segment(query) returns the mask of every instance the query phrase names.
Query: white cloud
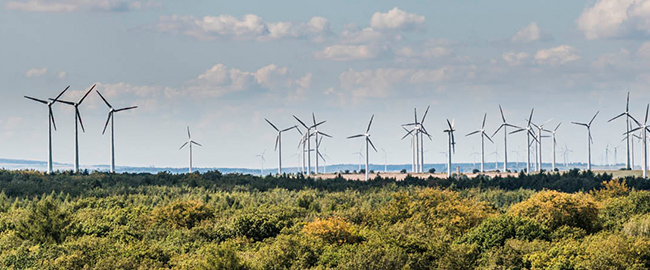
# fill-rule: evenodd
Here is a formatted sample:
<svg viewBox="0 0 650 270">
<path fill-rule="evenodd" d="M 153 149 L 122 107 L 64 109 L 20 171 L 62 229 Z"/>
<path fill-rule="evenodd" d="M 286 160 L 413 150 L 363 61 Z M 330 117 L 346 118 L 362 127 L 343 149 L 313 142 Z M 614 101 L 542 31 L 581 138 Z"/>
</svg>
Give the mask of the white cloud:
<svg viewBox="0 0 650 270">
<path fill-rule="evenodd" d="M 449 49 L 445 47 L 437 46 L 435 47 L 431 47 L 426 49 L 422 54 L 423 57 L 428 58 L 438 58 L 440 57 L 449 55 L 451 53 L 450 49 Z"/>
<path fill-rule="evenodd" d="M 39 77 L 45 75 L 47 72 L 48 68 L 44 67 L 46 68 L 37 69 L 39 68 L 34 68 L 30 69 L 25 72 L 24 76 L 28 78 L 37 77 Z"/>
<path fill-rule="evenodd" d="M 520 53 L 514 52 L 507 52 L 509 53 L 505 53 L 502 55 L 502 59 L 510 66 L 516 66 L 522 64 L 523 62 L 524 61 L 530 57 L 530 54 L 525 52 L 518 52 Z"/>
<path fill-rule="evenodd" d="M 329 46 L 322 50 L 315 53 L 315 58 L 320 59 L 339 61 L 362 60 L 371 59 L 376 57 L 379 51 L 370 46 L 366 45 L 335 45 Z"/>
<path fill-rule="evenodd" d="M 542 36 L 540 29 L 536 23 L 532 21 L 529 25 L 520 30 L 512 37 L 512 41 L 514 42 L 521 43 L 528 43 L 540 40 Z"/>
<path fill-rule="evenodd" d="M 291 71 L 286 67 L 282 67 L 272 64 L 265 66 L 254 72 L 243 71 L 235 68 L 228 68 L 222 64 L 217 64 L 212 67 L 201 74 L 195 79 L 188 82 L 179 90 L 171 89 L 167 89 L 166 96 L 173 96 L 187 94 L 197 97 L 218 97 L 237 92 L 241 92 L 256 89 L 264 89 L 274 91 L 285 91 L 290 96 L 302 95 L 305 91 L 311 87 L 312 74 L 308 73 L 302 77 L 297 78 L 292 76 Z"/>
<path fill-rule="evenodd" d="M 61 79 L 65 79 L 67 77 L 67 73 L 64 71 L 60 71 L 58 74 L 58 78 Z"/>
<path fill-rule="evenodd" d="M 353 25 L 347 25 L 341 34 L 341 42 L 349 44 L 357 44 L 374 42 L 382 40 L 386 38 L 386 35 L 382 32 L 369 27 L 359 30 Z"/>
<path fill-rule="evenodd" d="M 587 39 L 593 39 L 623 37 L 639 31 L 645 35 L 650 34 L 650 0 L 600 0 L 591 7 L 585 9 L 577 20 L 578 27 L 584 34 Z"/>
<path fill-rule="evenodd" d="M 264 41 L 277 40 L 287 38 L 308 38 L 314 41 L 321 42 L 325 35 L 329 34 L 329 23 L 327 19 L 320 17 L 314 17 L 306 23 L 302 22 L 295 23 L 291 22 L 266 22 L 259 16 L 253 14 L 249 14 L 239 18 L 230 15 L 210 16 L 205 16 L 201 18 L 196 18 L 192 16 L 180 16 L 176 15 L 168 16 L 161 16 L 159 22 L 156 27 L 157 31 L 165 32 L 178 33 L 194 37 L 201 40 L 210 40 L 221 38 L 240 40 L 251 40 Z"/>
<path fill-rule="evenodd" d="M 557 47 L 546 49 L 541 49 L 537 51 L 534 57 L 535 61 L 539 64 L 560 65 L 580 59 L 580 56 L 576 53 L 576 49 L 574 47 L 567 45 L 562 45 Z"/>
<path fill-rule="evenodd" d="M 5 4 L 5 9 L 10 10 L 19 10 L 25 12 L 67 13 L 82 10 L 93 10 L 111 12 L 120 12 L 132 10 L 137 10 L 149 7 L 159 6 L 160 2 L 151 0 L 145 1 L 115 0 L 98 0 L 94 1 L 84 0 L 29 0 L 27 1 L 10 1 Z"/>
<path fill-rule="evenodd" d="M 339 77 L 341 88 L 349 92 L 355 98 L 362 98 L 369 97 L 384 98 L 390 96 L 401 85 L 429 84 L 443 81 L 449 78 L 449 74 L 450 68 L 444 67 L 439 69 L 408 69 L 382 68 L 374 70 L 367 69 L 362 71 L 356 71 L 352 69 L 342 73 Z"/>
<path fill-rule="evenodd" d="M 407 13 L 407 12 L 400 10 L 396 7 L 395 7 L 386 13 L 378 12 L 374 13 L 370 21 L 370 27 L 377 29 L 396 29 L 407 30 L 420 28 L 424 26 L 425 21 L 425 17 L 420 15 Z"/>
<path fill-rule="evenodd" d="M 603 68 L 612 67 L 619 68 L 624 66 L 629 63 L 629 59 L 630 53 L 627 49 L 621 48 L 618 52 L 605 54 L 601 56 L 596 60 L 592 64 L 593 67 L 598 68 Z"/>
</svg>

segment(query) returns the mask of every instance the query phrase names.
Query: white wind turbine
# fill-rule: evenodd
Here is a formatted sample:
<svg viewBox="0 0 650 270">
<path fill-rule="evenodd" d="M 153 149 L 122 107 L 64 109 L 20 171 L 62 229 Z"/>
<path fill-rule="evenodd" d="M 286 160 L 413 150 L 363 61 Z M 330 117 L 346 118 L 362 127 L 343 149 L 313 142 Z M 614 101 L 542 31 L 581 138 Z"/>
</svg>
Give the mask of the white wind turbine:
<svg viewBox="0 0 650 270">
<path fill-rule="evenodd" d="M 507 161 L 508 163 L 507 154 L 507 137 L 508 133 L 507 131 L 507 127 L 510 127 L 517 128 L 517 127 L 508 123 L 507 122 L 502 109 L 501 105 L 499 105 L 499 108 L 502 120 L 502 123 L 497 130 L 493 133 L 492 137 L 494 137 L 503 127 L 504 133 L 504 172 L 507 172 Z"/>
<path fill-rule="evenodd" d="M 643 165 L 642 163 L 643 177 L 645 179 L 647 179 L 647 168 L 648 164 L 647 157 L 648 157 L 647 150 L 647 131 L 650 131 L 650 129 L 647 122 L 648 122 L 648 115 L 650 108 L 650 104 L 648 104 L 646 110 L 645 118 L 643 124 L 640 123 L 632 118 L 638 125 L 639 126 L 627 132 L 628 134 L 638 130 L 641 130 L 642 136 L 641 136 L 643 151 Z"/>
<path fill-rule="evenodd" d="M 325 122 L 326 121 L 322 121 L 322 123 L 318 124 L 317 124 L 314 113 L 312 113 L 313 125 L 314 126 L 312 126 L 314 130 L 313 134 L 316 145 L 315 150 L 316 161 L 315 166 L 315 173 L 319 175 L 319 167 L 318 163 L 319 159 L 318 160 L 319 152 L 319 147 L 320 143 L 322 140 L 322 136 L 320 140 L 319 141 L 318 135 L 321 135 L 329 138 L 333 138 L 333 137 L 325 133 L 318 130 L 318 125 L 319 125 Z"/>
<path fill-rule="evenodd" d="M 74 142 L 75 146 L 74 155 L 74 171 L 75 173 L 79 172 L 79 154 L 78 131 L 78 126 L 81 125 L 82 131 L 85 132 L 85 130 L 79 110 L 79 106 L 95 87 L 96 85 L 95 83 L 84 95 L 78 102 L 73 102 L 61 100 L 56 100 L 56 102 L 60 102 L 69 105 L 73 106 L 75 110 L 75 127 Z"/>
<path fill-rule="evenodd" d="M 448 146 L 448 168 L 448 179 L 452 174 L 451 170 L 452 162 L 452 153 L 455 153 L 455 143 L 456 145 L 455 139 L 453 133 L 455 131 L 454 126 L 454 121 L 453 119 L 451 123 L 447 118 L 448 128 L 443 131 L 448 134 L 448 141 L 449 139 Z"/>
<path fill-rule="evenodd" d="M 552 170 L 555 171 L 556 167 L 556 144 L 557 146 L 556 137 L 556 133 L 558 129 L 562 123 L 561 122 L 551 131 L 546 130 L 546 131 L 551 133 L 552 141 L 552 152 L 553 156 L 552 161 Z"/>
<path fill-rule="evenodd" d="M 486 121 L 487 113 L 485 113 L 481 128 L 481 129 L 472 132 L 466 135 L 467 136 L 473 135 L 476 134 L 480 134 L 481 138 L 481 159 L 480 168 L 481 172 L 485 172 L 484 167 L 485 158 L 484 151 L 485 151 L 484 146 L 484 139 L 487 138 L 490 142 L 494 143 L 490 137 L 485 132 L 485 125 Z"/>
<path fill-rule="evenodd" d="M 359 137 L 363 137 L 365 138 L 366 146 L 365 145 L 366 150 L 365 159 L 366 157 L 365 166 L 365 180 L 367 181 L 369 178 L 369 146 L 373 146 L 372 147 L 377 153 L 377 150 L 373 143 L 371 142 L 369 133 L 373 119 L 374 119 L 374 115 L 372 115 L 370 120 L 366 131 L 364 134 L 360 134 L 347 137 L 347 139 L 355 138 Z"/>
<path fill-rule="evenodd" d="M 300 132 L 295 124 L 294 126 L 282 130 L 278 129 L 275 125 L 265 118 L 266 122 L 274 128 L 277 132 L 276 140 L 275 145 L 275 150 L 278 151 L 278 174 L 281 175 L 282 173 L 282 133 L 290 130 L 294 128 Z"/>
<path fill-rule="evenodd" d="M 544 129 L 543 126 L 550 122 L 553 119 L 550 119 L 540 125 L 537 125 L 533 123 L 530 123 L 538 129 L 537 137 L 537 141 L 536 152 L 537 153 L 536 160 L 536 167 L 539 172 L 543 170 L 542 166 L 543 162 L 542 157 L 542 149 L 543 151 L 542 144 L 542 138 L 547 137 L 549 136 L 543 136 L 542 133 L 543 131 L 547 132 L 551 132 L 551 131 Z"/>
<path fill-rule="evenodd" d="M 193 166 L 192 157 L 192 145 L 194 144 L 199 146 L 203 146 L 197 142 L 193 141 L 191 137 L 189 126 L 187 127 L 188 141 L 183 144 L 179 149 L 180 150 L 187 145 L 189 148 L 189 173 L 192 173 Z"/>
<path fill-rule="evenodd" d="M 408 133 L 413 133 L 414 131 L 415 145 L 416 146 L 414 149 L 416 162 L 415 163 L 416 172 L 423 173 L 424 171 L 424 152 L 423 139 L 425 134 L 431 141 L 431 136 L 426 130 L 423 124 L 426 117 L 431 106 L 427 106 L 427 108 L 420 122 L 418 119 L 416 108 L 414 108 L 414 122 L 402 125 L 403 126 L 413 126 L 412 130 Z"/>
<path fill-rule="evenodd" d="M 101 94 L 99 91 L 96 91 L 104 102 L 108 106 L 110 110 L 109 111 L 107 120 L 103 130 L 102 134 L 104 134 L 109 123 L 110 121 L 111 128 L 110 137 L 111 143 L 110 152 L 111 158 L 110 171 L 111 173 L 115 173 L 115 164 L 114 141 L 114 113 L 125 111 L 137 108 L 137 106 L 126 107 L 119 109 L 114 109 Z"/>
<path fill-rule="evenodd" d="M 49 101 L 42 100 L 27 96 L 24 96 L 25 98 L 39 102 L 48 106 L 48 157 L 47 174 L 51 174 L 53 170 L 52 153 L 52 130 L 53 126 L 56 131 L 56 126 L 52 110 L 52 106 L 71 86 L 67 86 L 57 97 L 52 100 L 48 102 Z"/>
<path fill-rule="evenodd" d="M 512 134 L 517 133 L 522 131 L 526 131 L 527 139 L 526 146 L 527 144 L 527 162 L 526 173 L 529 174 L 530 172 L 530 157 L 531 139 L 530 141 L 531 136 L 536 141 L 537 139 L 532 129 L 531 124 L 534 109 L 532 109 L 531 112 L 529 119 L 528 119 L 526 127 L 522 128 L 520 127 L 516 127 L 520 129 L 510 132 L 510 134 Z"/>
<path fill-rule="evenodd" d="M 596 113 L 589 122 L 588 124 L 576 122 L 572 122 L 572 124 L 583 126 L 587 128 L 588 134 L 588 163 L 587 170 L 591 170 L 591 144 L 593 144 L 593 140 L 591 134 L 591 125 L 598 114 L 599 112 L 598 110 Z"/>
<path fill-rule="evenodd" d="M 402 126 L 402 127 L 407 133 L 400 139 L 402 140 L 408 136 L 411 135 L 411 139 L 412 159 L 412 172 L 416 172 L 417 165 L 416 164 L 416 158 L 417 160 L 416 151 L 417 147 L 416 144 L 416 140 L 415 133 L 412 132 L 412 130 L 410 131 Z"/>
<path fill-rule="evenodd" d="M 327 121 L 322 121 L 312 126 L 308 126 L 302 121 L 294 115 L 292 116 L 307 130 L 301 139 L 301 143 L 303 150 L 303 164 L 304 162 L 304 152 L 307 151 L 307 175 L 311 175 L 311 139 L 312 135 L 311 130 L 322 124 L 326 122 Z M 305 145 L 307 148 L 307 150 L 305 150 Z M 303 167 L 304 169 L 304 164 Z"/>
<path fill-rule="evenodd" d="M 264 175 L 264 162 L 266 161 L 264 156 L 265 156 L 266 149 L 260 154 L 255 155 L 255 156 L 260 158 L 261 163 L 261 167 L 260 171 L 262 176 Z"/>
<path fill-rule="evenodd" d="M 630 140 L 630 134 L 629 132 L 631 128 L 630 126 L 631 124 L 630 119 L 632 119 L 636 122 L 639 123 L 632 116 L 629 112 L 629 97 L 630 93 L 628 91 L 627 95 L 626 108 L 624 112 L 614 117 L 607 122 L 610 122 L 614 120 L 623 116 L 626 116 L 626 135 L 625 133 L 626 148 L 627 152 L 626 153 L 626 169 L 630 170 L 631 168 L 631 159 L 633 159 L 633 157 L 631 157 Z"/>
</svg>

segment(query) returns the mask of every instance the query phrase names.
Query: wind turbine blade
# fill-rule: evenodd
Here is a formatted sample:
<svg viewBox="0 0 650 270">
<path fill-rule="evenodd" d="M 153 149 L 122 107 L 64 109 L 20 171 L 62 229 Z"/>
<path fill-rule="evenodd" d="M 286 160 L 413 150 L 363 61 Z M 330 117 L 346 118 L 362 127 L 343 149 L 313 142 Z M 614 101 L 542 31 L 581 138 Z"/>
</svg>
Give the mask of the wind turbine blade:
<svg viewBox="0 0 650 270">
<path fill-rule="evenodd" d="M 374 117 L 374 114 L 372 115 L 367 128 L 366 133 L 368 133 L 370 131 L 371 125 L 373 121 Z"/>
<path fill-rule="evenodd" d="M 519 129 L 511 132 L 508 134 L 512 134 L 520 132 L 526 130 L 522 128 Z"/>
<path fill-rule="evenodd" d="M 490 142 L 494 143 L 494 141 L 484 132 L 482 132 L 482 135 L 486 137 Z"/>
<path fill-rule="evenodd" d="M 563 122 L 560 122 L 553 131 L 554 132 L 556 132 L 562 123 Z"/>
<path fill-rule="evenodd" d="M 190 141 L 186 142 L 178 149 L 180 150 L 184 147 L 189 143 L 189 142 Z"/>
<path fill-rule="evenodd" d="M 117 112 L 129 110 L 134 109 L 139 107 L 137 106 L 130 106 L 132 107 L 127 107 L 115 110 L 115 112 Z"/>
<path fill-rule="evenodd" d="M 333 137 L 325 133 L 319 131 L 319 134 L 325 136 L 326 137 L 333 138 Z M 321 138 L 322 140 L 322 137 Z"/>
<path fill-rule="evenodd" d="M 50 120 L 51 120 L 55 131 L 57 130 L 56 126 L 55 121 L 51 107 L 49 109 L 49 114 Z"/>
<path fill-rule="evenodd" d="M 411 135 L 414 130 L 410 130 L 409 132 L 407 129 L 407 133 L 400 139 L 402 140 L 408 136 Z"/>
<path fill-rule="evenodd" d="M 575 122 L 571 122 L 572 124 L 579 125 L 587 127 L 589 127 L 589 125 L 582 123 Z"/>
<path fill-rule="evenodd" d="M 418 124 L 416 123 L 418 123 L 417 112 L 415 107 L 414 110 L 414 123 Z"/>
<path fill-rule="evenodd" d="M 529 130 L 529 134 L 530 134 L 534 141 L 539 142 L 539 141 L 536 136 L 533 132 Z"/>
<path fill-rule="evenodd" d="M 487 114 L 486 112 L 484 115 L 484 118 L 482 124 L 482 130 L 485 126 Z"/>
<path fill-rule="evenodd" d="M 104 134 L 111 118 L 113 113 L 114 112 L 109 112 L 108 117 L 103 130 L 102 134 Z"/>
<path fill-rule="evenodd" d="M 74 106 L 75 104 L 74 102 L 61 100 L 57 100 L 55 101 L 54 99 L 50 98 L 48 99 L 54 102 L 58 102 L 63 103 L 65 104 Z"/>
<path fill-rule="evenodd" d="M 77 108 L 75 106 L 75 111 L 77 118 L 78 119 L 81 126 L 83 132 L 85 133 L 85 130 L 81 116 Z"/>
<path fill-rule="evenodd" d="M 472 132 L 467 134 L 466 136 L 470 136 L 475 134 L 481 132 L 481 130 L 476 130 L 478 131 L 474 131 Z"/>
<path fill-rule="evenodd" d="M 534 109 L 535 108 L 531 109 L 531 113 L 529 118 L 528 121 L 528 126 L 530 126 L 532 120 Z"/>
<path fill-rule="evenodd" d="M 190 142 L 196 145 L 201 146 L 203 146 L 201 144 L 194 141 L 192 141 Z"/>
<path fill-rule="evenodd" d="M 356 138 L 365 136 L 365 134 L 357 134 L 359 135 L 355 135 L 347 137 L 347 139 Z"/>
<path fill-rule="evenodd" d="M 410 126 L 417 125 L 417 123 L 410 123 L 406 124 L 401 125 L 403 126 Z"/>
<path fill-rule="evenodd" d="M 448 124 L 449 128 L 450 131 L 454 129 L 453 128 L 451 123 L 447 118 L 446 120 Z"/>
<path fill-rule="evenodd" d="M 609 120 L 607 121 L 610 122 L 622 116 L 624 116 L 628 113 L 624 112 L 616 116 Z"/>
<path fill-rule="evenodd" d="M 592 118 L 588 125 L 591 126 L 592 123 L 596 117 L 599 113 L 599 111 L 596 112 L 596 113 Z"/>
<path fill-rule="evenodd" d="M 312 126 L 311 128 L 314 128 L 319 126 L 325 123 L 327 121 L 322 121 Z"/>
<path fill-rule="evenodd" d="M 646 125 L 648 120 L 648 115 L 650 108 L 650 104 L 647 105 L 647 106 L 645 118 L 644 123 L 644 125 Z"/>
<path fill-rule="evenodd" d="M 425 122 L 424 121 L 427 115 L 430 108 L 430 106 L 427 106 L 427 109 L 426 109 L 423 117 L 421 121 L 420 122 L 421 124 Z"/>
<path fill-rule="evenodd" d="M 325 161 L 326 160 L 321 153 L 322 152 L 318 152 L 318 154 L 321 159 Z"/>
<path fill-rule="evenodd" d="M 640 127 L 637 127 L 633 129 L 632 129 L 629 131 L 622 134 L 625 135 L 626 135 L 634 132 L 643 128 L 639 126 Z"/>
<path fill-rule="evenodd" d="M 48 102 L 46 101 L 31 97 L 27 96 L 24 96 L 25 98 L 39 102 L 44 104 L 48 104 Z"/>
<path fill-rule="evenodd" d="M 96 91 L 100 97 L 105 103 L 109 108 L 113 108 L 98 90 Z"/>
<path fill-rule="evenodd" d="M 188 139 L 191 139 L 191 135 L 189 126 L 187 126 L 187 129 Z"/>
<path fill-rule="evenodd" d="M 78 102 L 78 104 L 81 104 L 84 100 L 90 93 L 95 88 L 96 84 L 93 84 L 93 85 L 84 95 Z"/>
<path fill-rule="evenodd" d="M 493 134 L 491 137 L 494 137 L 500 130 L 502 128 L 506 125 L 505 124 L 501 124 L 498 128 Z"/>
<path fill-rule="evenodd" d="M 629 100 L 630 92 L 628 91 L 627 95 L 626 108 L 626 112 L 629 112 Z"/>
<path fill-rule="evenodd" d="M 368 141 L 370 145 L 371 145 L 375 152 L 378 152 L 376 148 L 372 142 L 369 138 L 366 138 Z"/>
<path fill-rule="evenodd" d="M 279 134 L 277 137 L 276 135 L 275 148 L 274 146 L 274 151 L 277 151 L 277 149 L 280 137 Z"/>
<path fill-rule="evenodd" d="M 590 143 L 593 144 L 593 139 L 590 132 L 589 131 L 588 135 Z"/>
<path fill-rule="evenodd" d="M 280 132 L 280 131 L 275 125 L 271 123 L 268 119 L 264 118 L 266 122 L 272 126 L 276 131 Z"/>
<path fill-rule="evenodd" d="M 501 105 L 499 105 L 499 108 L 503 123 L 506 123 L 506 121 Z"/>
<path fill-rule="evenodd" d="M 629 118 L 633 120 L 637 125 L 641 125 L 640 122 L 637 121 L 632 115 L 628 113 L 629 114 L 627 114 Z"/>
<path fill-rule="evenodd" d="M 55 101 L 57 101 L 70 87 L 71 86 L 67 86 L 54 100 Z"/>
<path fill-rule="evenodd" d="M 294 126 L 293 126 L 288 128 L 287 128 L 280 131 L 278 132 L 285 132 L 298 127 Z"/>
</svg>

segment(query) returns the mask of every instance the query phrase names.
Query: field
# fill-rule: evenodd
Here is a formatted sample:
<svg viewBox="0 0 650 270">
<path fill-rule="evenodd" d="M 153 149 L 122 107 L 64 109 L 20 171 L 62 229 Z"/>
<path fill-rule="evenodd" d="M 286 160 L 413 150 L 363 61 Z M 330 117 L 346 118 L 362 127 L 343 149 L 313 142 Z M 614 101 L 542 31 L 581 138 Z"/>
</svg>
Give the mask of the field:
<svg viewBox="0 0 650 270">
<path fill-rule="evenodd" d="M 260 178 L 255 176 L 214 172 L 179 175 L 165 174 L 111 174 L 97 173 L 43 175 L 33 171 L 0 171 L 0 268 L 7 269 L 474 269 L 648 269 L 650 265 L 650 183 L 638 178 L 613 179 L 611 175 L 573 170 L 561 173 L 491 177 L 483 175 L 450 179 L 433 177 L 422 178 L 406 177 L 399 181 L 386 177 L 363 181 L 351 181 L 340 178 L 318 180 L 294 175 Z"/>
</svg>

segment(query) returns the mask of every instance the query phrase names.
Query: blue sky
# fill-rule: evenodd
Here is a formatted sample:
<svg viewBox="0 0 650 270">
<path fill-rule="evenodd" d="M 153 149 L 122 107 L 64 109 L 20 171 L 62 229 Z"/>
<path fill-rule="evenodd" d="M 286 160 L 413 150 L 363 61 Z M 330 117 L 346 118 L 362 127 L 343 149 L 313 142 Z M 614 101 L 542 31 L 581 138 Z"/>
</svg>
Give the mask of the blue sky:
<svg viewBox="0 0 650 270">
<path fill-rule="evenodd" d="M 255 156 L 266 149 L 267 167 L 275 166 L 278 158 L 273 152 L 275 133 L 264 121 L 265 117 L 284 128 L 296 124 L 291 115 L 306 119 L 314 112 L 318 120 L 328 121 L 321 129 L 336 138 L 323 141 L 330 163 L 356 163 L 354 154 L 363 142 L 343 138 L 363 131 L 371 114 L 376 114 L 371 134 L 375 143 L 389 153 L 388 163 L 410 163 L 409 141 L 399 141 L 403 133 L 399 125 L 411 120 L 414 106 L 421 114 L 429 104 L 432 108 L 425 124 L 435 139 L 426 143 L 426 163 L 443 163 L 446 140 L 442 131 L 447 118 L 456 120 L 458 135 L 457 161 L 472 162 L 471 154 L 479 149 L 479 137 L 463 137 L 480 126 L 482 114 L 488 112 L 488 130 L 495 130 L 499 122 L 498 105 L 503 104 L 508 120 L 520 126 L 532 107 L 536 109 L 535 122 L 563 123 L 558 133 L 558 142 L 573 149 L 572 161 L 586 161 L 586 131 L 569 121 L 587 121 L 599 109 L 601 113 L 594 123 L 594 161 L 600 162 L 606 145 L 617 146 L 624 128 L 623 122 L 605 123 L 624 109 L 625 93 L 631 91 L 631 112 L 640 117 L 650 97 L 646 86 L 650 80 L 650 45 L 647 41 L 650 28 L 650 1 L 381 1 L 195 1 L 190 2 L 164 1 L 4 0 L 0 12 L 0 82 L 0 157 L 45 160 L 47 152 L 46 108 L 21 96 L 52 97 L 69 84 L 72 90 L 64 98 L 75 100 L 94 83 L 115 107 L 138 105 L 139 109 L 116 116 L 116 165 L 186 167 L 186 153 L 177 149 L 185 140 L 185 126 L 191 126 L 194 139 L 205 146 L 195 150 L 195 165 L 203 167 L 258 167 Z M 82 164 L 107 164 L 109 138 L 100 134 L 108 111 L 95 93 L 80 108 L 87 132 L 80 136 Z M 72 163 L 74 111 L 66 106 L 54 106 L 58 129 L 54 135 L 54 161 Z M 297 166 L 297 133 L 284 136 L 284 165 Z M 524 151 L 525 136 L 518 134 L 509 137 L 509 149 Z M 487 146 L 488 152 L 503 151 L 499 135 L 495 145 Z M 371 154 L 371 163 L 383 163 L 383 153 Z M 550 158 L 550 143 L 546 144 L 544 156 Z M 623 148 L 619 148 L 619 162 L 623 162 Z M 514 162 L 517 155 L 508 153 Z"/>
</svg>

